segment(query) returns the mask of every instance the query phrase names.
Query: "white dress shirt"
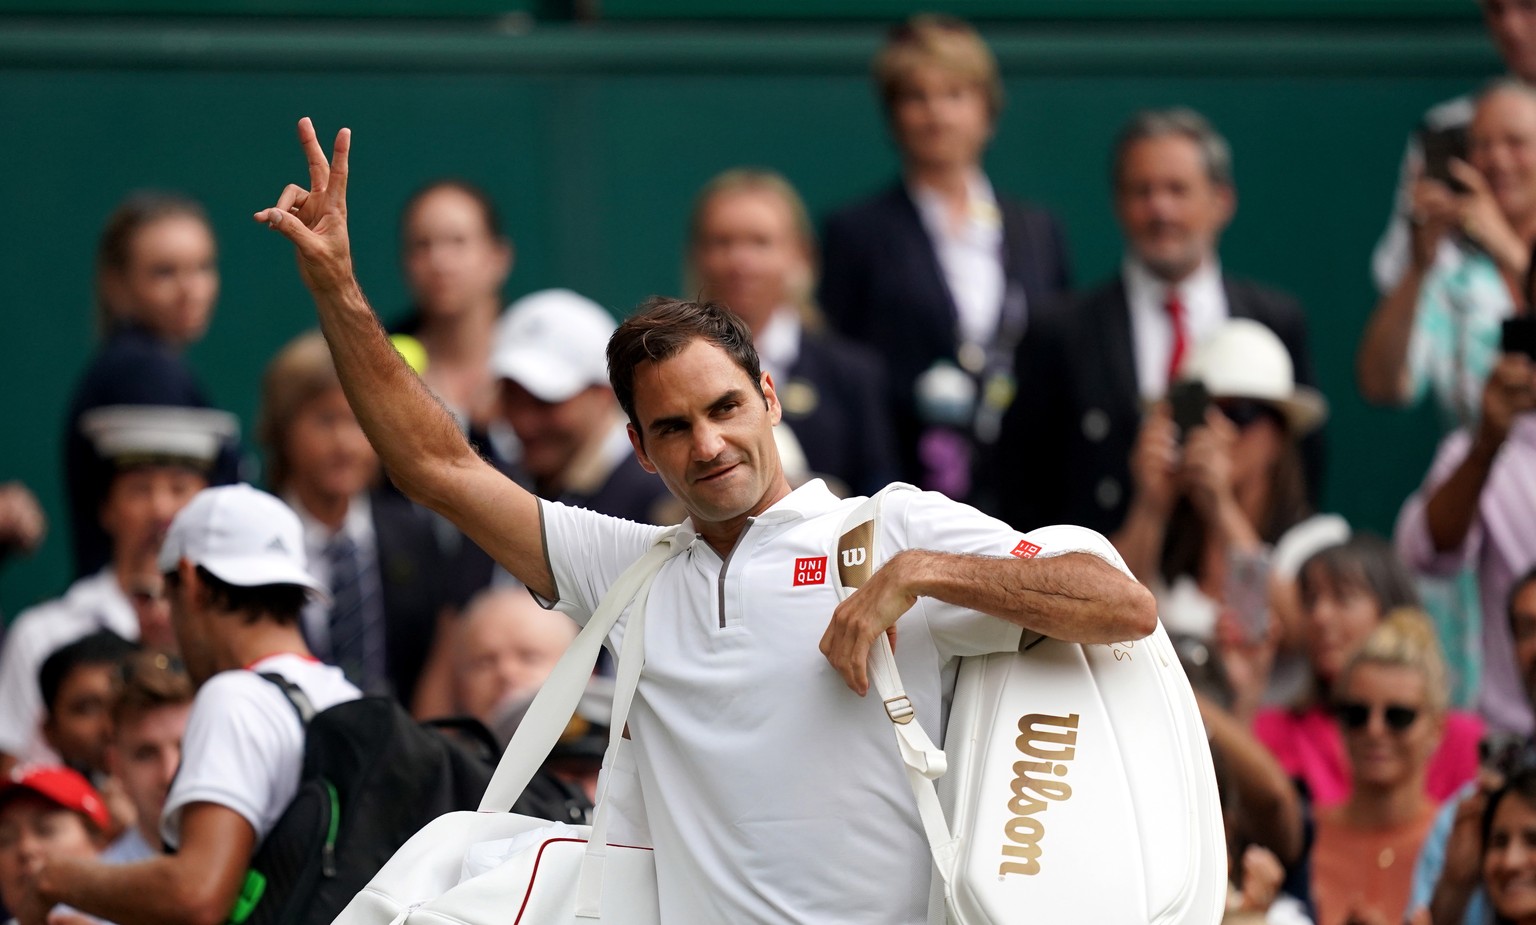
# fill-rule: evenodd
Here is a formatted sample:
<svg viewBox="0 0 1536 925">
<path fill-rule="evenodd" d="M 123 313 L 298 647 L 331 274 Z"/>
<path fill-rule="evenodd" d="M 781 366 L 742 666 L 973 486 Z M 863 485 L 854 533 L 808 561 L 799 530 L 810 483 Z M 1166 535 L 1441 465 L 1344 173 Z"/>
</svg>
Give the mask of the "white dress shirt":
<svg viewBox="0 0 1536 925">
<path fill-rule="evenodd" d="M 957 313 L 961 344 L 987 345 L 991 343 L 997 328 L 1006 287 L 1002 248 L 1003 238 L 1002 218 L 991 183 L 978 170 L 967 179 L 967 208 L 963 219 L 957 226 L 944 198 L 935 191 L 915 185 L 908 188 L 933 246 L 946 284 Z"/>
<path fill-rule="evenodd" d="M 1170 286 L 1133 258 L 1127 257 L 1122 268 L 1130 317 L 1139 392 L 1144 401 L 1155 401 L 1165 397 L 1169 383 L 1168 366 L 1174 340 L 1172 321 L 1166 308 Z M 1219 264 L 1214 258 L 1205 261 L 1188 277 L 1175 285 L 1183 305 L 1186 330 L 1186 360 L 1200 343 L 1213 334 L 1230 316 Z"/>
</svg>

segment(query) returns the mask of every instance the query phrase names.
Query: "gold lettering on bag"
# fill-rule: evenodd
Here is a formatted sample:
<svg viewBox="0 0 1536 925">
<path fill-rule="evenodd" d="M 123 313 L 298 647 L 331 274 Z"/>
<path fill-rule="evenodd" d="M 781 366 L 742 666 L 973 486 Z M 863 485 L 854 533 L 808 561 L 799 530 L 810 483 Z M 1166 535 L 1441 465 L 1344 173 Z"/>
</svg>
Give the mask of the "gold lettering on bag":
<svg viewBox="0 0 1536 925">
<path fill-rule="evenodd" d="M 1059 802 L 1072 798 L 1072 787 L 1063 778 L 1069 773 L 1068 762 L 1075 758 L 1079 714 L 1060 716 L 1034 713 L 1021 717 L 1018 724 L 1020 734 L 1016 740 L 1017 751 L 1034 760 L 1017 760 L 1012 767 L 1014 775 L 1010 785 L 1011 795 L 1007 807 L 1010 817 L 1004 827 L 1005 842 L 1001 849 L 1000 877 L 1012 874 L 1032 876 L 1039 873 L 1045 822 L 1036 815 L 1048 809 L 1051 802 Z"/>
</svg>

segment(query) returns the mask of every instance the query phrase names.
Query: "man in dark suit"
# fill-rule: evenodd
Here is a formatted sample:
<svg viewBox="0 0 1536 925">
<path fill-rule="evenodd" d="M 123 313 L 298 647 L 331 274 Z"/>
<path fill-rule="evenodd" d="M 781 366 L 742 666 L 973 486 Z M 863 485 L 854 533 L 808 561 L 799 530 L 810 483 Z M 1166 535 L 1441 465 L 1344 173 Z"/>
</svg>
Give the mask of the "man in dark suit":
<svg viewBox="0 0 1536 925">
<path fill-rule="evenodd" d="M 1146 405 L 1163 398 L 1185 356 L 1229 317 L 1254 318 L 1274 331 L 1288 349 L 1299 384 L 1316 385 L 1303 312 L 1291 297 L 1224 274 L 1217 253 L 1218 240 L 1236 209 L 1229 146 L 1201 115 L 1186 109 L 1140 113 L 1122 131 L 1116 145 L 1114 176 L 1116 208 L 1128 250 L 1120 275 L 1074 301 L 1059 301 L 1035 313 L 1018 352 L 1019 394 L 1004 420 L 993 469 L 986 476 L 996 484 L 1000 517 L 1025 529 L 1052 523 L 1074 523 L 1110 533 L 1124 521 L 1132 491 L 1128 462 Z M 1315 493 L 1322 475 L 1322 439 L 1314 434 L 1302 445 L 1310 490 Z"/>
<path fill-rule="evenodd" d="M 990 445 L 1013 392 L 1013 352 L 1033 308 L 1069 287 L 1068 261 L 1060 226 L 1049 213 L 997 196 L 980 165 L 1003 101 L 995 59 L 975 31 L 959 20 L 941 16 L 919 16 L 896 28 L 874 64 L 891 131 L 902 156 L 903 177 L 894 187 L 834 214 L 825 223 L 820 304 L 843 334 L 876 348 L 887 364 L 888 400 L 895 428 L 902 478 L 959 497 L 971 497 L 971 464 L 978 448 Z"/>
</svg>

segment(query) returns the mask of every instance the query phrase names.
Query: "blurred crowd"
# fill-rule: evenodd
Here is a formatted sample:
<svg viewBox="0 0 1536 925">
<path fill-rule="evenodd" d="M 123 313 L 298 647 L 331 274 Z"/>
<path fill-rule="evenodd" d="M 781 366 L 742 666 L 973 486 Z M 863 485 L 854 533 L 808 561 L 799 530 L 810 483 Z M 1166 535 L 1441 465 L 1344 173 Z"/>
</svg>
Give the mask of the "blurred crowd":
<svg viewBox="0 0 1536 925">
<path fill-rule="evenodd" d="M 992 186 L 981 164 L 1004 104 L 995 59 L 969 24 L 944 16 L 918 16 L 892 30 L 871 69 L 902 171 L 882 192 L 814 221 L 792 184 L 768 168 L 730 169 L 699 190 L 688 222 L 681 291 L 723 304 L 746 322 L 785 411 L 775 435 L 792 483 L 822 478 L 840 496 L 865 495 L 896 479 L 967 501 L 1021 529 L 1068 522 L 1103 531 L 1154 595 L 1197 689 L 1218 770 L 1228 828 L 1231 892 L 1227 922 L 1350 924 L 1536 922 L 1536 315 L 1536 84 L 1536 0 L 1480 0 L 1507 75 L 1430 109 L 1405 145 L 1398 192 L 1370 265 L 1380 294 L 1355 355 L 1360 395 L 1384 407 L 1433 402 L 1445 435 L 1388 538 L 1372 535 L 1317 507 L 1326 470 L 1372 463 L 1329 456 L 1303 307 L 1221 262 L 1220 237 L 1236 211 L 1232 150 L 1215 125 L 1186 107 L 1140 112 L 1120 128 L 1108 176 L 1125 255 L 1108 280 L 1076 280 L 1059 219 Z M 192 807 L 221 800 L 250 827 L 233 843 L 250 856 L 294 790 L 215 786 L 251 742 L 188 716 L 232 687 L 209 682 L 241 667 L 239 642 L 199 633 L 199 608 L 234 608 L 278 573 L 305 593 L 267 605 L 294 618 L 276 628 L 305 665 L 278 671 L 333 702 L 371 693 L 395 698 L 419 718 L 472 715 L 505 740 L 576 628 L 542 606 L 450 522 L 397 491 L 357 423 L 320 332 L 298 333 L 267 365 L 255 422 L 212 408 L 183 352 L 215 322 L 219 249 L 201 205 L 173 192 L 130 194 L 101 229 L 96 264 L 97 348 L 80 377 L 59 433 L 70 508 L 51 541 L 71 543 L 76 581 L 10 621 L 0 663 L 0 902 L 29 925 L 60 899 L 52 921 L 153 920 L 132 902 L 39 885 L 50 864 L 143 862 L 205 832 Z M 412 303 L 387 323 L 396 345 L 486 458 L 538 495 L 644 523 L 676 523 L 686 512 L 637 458 L 605 365 L 614 313 L 569 289 L 542 290 L 504 306 L 515 250 L 494 202 L 470 181 L 447 177 L 423 184 L 399 215 L 400 257 Z M 292 536 L 218 560 L 236 565 L 181 575 L 161 554 L 172 518 L 210 486 L 258 481 L 294 515 Z M 605 727 L 602 666 L 552 770 L 590 800 Z M 0 554 L 26 553 L 49 532 L 34 496 L 14 482 L 0 487 Z M 240 497 L 208 508 L 239 523 L 271 522 L 262 500 Z M 251 701 L 287 715 L 288 704 L 259 683 Z"/>
</svg>

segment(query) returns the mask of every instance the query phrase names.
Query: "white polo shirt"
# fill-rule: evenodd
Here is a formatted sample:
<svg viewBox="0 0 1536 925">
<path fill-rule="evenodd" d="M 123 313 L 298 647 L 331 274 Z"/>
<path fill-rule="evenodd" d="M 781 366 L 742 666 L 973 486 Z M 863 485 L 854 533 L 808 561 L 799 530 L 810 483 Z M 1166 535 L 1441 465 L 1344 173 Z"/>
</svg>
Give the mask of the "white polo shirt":
<svg viewBox="0 0 1536 925">
<path fill-rule="evenodd" d="M 840 501 L 819 480 L 808 483 L 750 522 L 725 561 L 683 525 L 688 548 L 665 565 L 655 579 L 648 605 L 645 666 L 629 721 L 657 862 L 662 915 L 667 922 L 898 924 L 925 922 L 932 864 L 891 730 L 878 697 L 853 694 L 817 647 L 837 602 L 830 569 L 842 520 L 860 499 Z M 943 703 L 952 691 L 956 656 L 1015 649 L 1022 631 L 1003 620 L 924 598 L 898 622 L 897 658 L 907 690 L 926 729 L 938 733 Z M 659 529 L 543 501 L 543 531 L 562 611 L 583 623 L 608 587 L 651 544 Z M 935 492 L 893 492 L 885 503 L 877 546 L 883 558 L 908 547 L 1005 557 L 1020 548 L 1022 533 Z M 610 637 L 621 644 L 627 612 Z"/>
</svg>

